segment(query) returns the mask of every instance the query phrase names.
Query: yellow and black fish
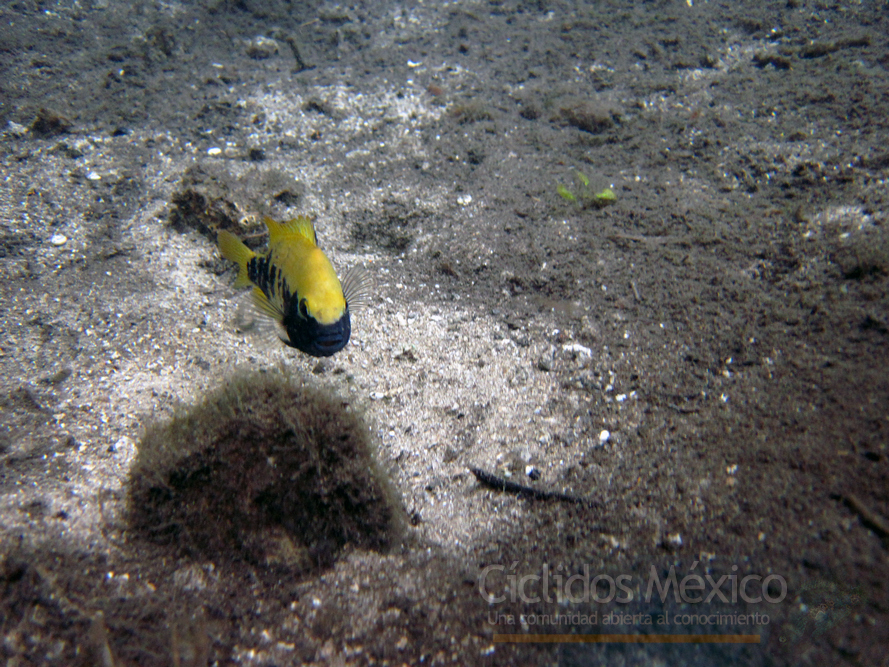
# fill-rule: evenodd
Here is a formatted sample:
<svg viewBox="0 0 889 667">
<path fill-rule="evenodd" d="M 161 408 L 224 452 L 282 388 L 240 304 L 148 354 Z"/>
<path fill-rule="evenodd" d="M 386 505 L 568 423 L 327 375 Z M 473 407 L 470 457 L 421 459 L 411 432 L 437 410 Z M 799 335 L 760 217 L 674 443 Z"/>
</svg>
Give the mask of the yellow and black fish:
<svg viewBox="0 0 889 667">
<path fill-rule="evenodd" d="M 309 218 L 301 216 L 282 224 L 266 217 L 265 221 L 269 234 L 268 251 L 264 254 L 254 253 L 233 234 L 227 231 L 219 232 L 217 239 L 222 256 L 240 265 L 235 287 L 253 285 L 252 298 L 259 311 L 275 320 L 281 330 L 278 335 L 287 344 L 315 357 L 330 356 L 343 349 L 349 340 L 351 331 L 350 310 L 361 306 L 367 300 L 369 284 L 367 273 L 354 269 L 346 274 L 341 284 L 331 263 L 318 246 L 314 226 Z"/>
</svg>

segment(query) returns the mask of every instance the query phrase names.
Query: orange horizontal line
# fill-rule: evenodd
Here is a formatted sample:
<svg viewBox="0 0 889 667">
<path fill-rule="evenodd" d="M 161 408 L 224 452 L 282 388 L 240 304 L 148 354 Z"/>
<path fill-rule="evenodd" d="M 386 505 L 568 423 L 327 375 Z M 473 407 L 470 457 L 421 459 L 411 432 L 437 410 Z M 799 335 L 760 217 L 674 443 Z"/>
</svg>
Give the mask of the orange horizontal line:
<svg viewBox="0 0 889 667">
<path fill-rule="evenodd" d="M 723 644 L 760 643 L 760 636 L 755 634 L 749 635 L 722 634 L 550 634 L 495 634 L 493 639 L 494 643 L 718 643 Z"/>
</svg>

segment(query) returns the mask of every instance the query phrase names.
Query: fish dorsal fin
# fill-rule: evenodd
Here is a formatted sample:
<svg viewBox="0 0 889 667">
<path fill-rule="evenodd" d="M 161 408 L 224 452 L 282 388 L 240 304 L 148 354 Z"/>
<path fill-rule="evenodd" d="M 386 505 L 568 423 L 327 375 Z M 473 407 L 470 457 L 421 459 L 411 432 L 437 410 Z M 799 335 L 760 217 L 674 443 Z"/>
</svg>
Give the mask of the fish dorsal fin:
<svg viewBox="0 0 889 667">
<path fill-rule="evenodd" d="M 269 232 L 269 241 L 270 245 L 274 244 L 285 236 L 290 235 L 299 235 L 310 241 L 313 245 L 317 245 L 316 235 L 314 225 L 311 219 L 306 216 L 299 216 L 286 222 L 280 223 L 268 217 L 264 219 Z"/>
</svg>

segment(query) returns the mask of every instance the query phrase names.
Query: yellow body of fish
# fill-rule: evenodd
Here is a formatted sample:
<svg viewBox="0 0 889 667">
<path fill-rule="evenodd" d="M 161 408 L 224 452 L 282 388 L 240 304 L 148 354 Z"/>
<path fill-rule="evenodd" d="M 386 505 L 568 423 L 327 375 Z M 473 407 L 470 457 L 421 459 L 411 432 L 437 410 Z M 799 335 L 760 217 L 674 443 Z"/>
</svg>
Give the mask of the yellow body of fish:
<svg viewBox="0 0 889 667">
<path fill-rule="evenodd" d="M 287 344 L 313 356 L 329 356 L 341 350 L 348 342 L 351 333 L 350 306 L 364 299 L 367 286 L 366 276 L 352 272 L 345 280 L 345 290 L 329 260 L 317 245 L 313 223 L 308 217 L 300 216 L 283 224 L 265 217 L 269 235 L 268 251 L 264 254 L 256 254 L 230 232 L 220 231 L 217 240 L 222 256 L 240 265 L 235 287 L 253 285 L 253 300 L 259 310 L 279 323 L 285 332 L 281 337 Z"/>
</svg>

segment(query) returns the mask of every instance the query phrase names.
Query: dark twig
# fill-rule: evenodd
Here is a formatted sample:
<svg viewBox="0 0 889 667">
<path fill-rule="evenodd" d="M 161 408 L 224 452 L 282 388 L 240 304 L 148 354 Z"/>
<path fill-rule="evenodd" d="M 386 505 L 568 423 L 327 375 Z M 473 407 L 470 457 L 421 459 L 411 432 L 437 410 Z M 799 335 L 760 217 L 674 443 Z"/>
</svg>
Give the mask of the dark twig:
<svg viewBox="0 0 889 667">
<path fill-rule="evenodd" d="M 470 467 L 469 469 L 479 482 L 495 490 L 514 493 L 520 497 L 539 500 L 555 500 L 592 506 L 598 506 L 599 502 L 576 496 L 553 491 L 542 490 L 516 483 L 478 468 Z"/>
<path fill-rule="evenodd" d="M 872 511 L 859 499 L 851 493 L 847 493 L 844 497 L 846 504 L 859 515 L 863 523 L 884 538 L 889 538 L 889 526 L 886 521 Z"/>
</svg>

